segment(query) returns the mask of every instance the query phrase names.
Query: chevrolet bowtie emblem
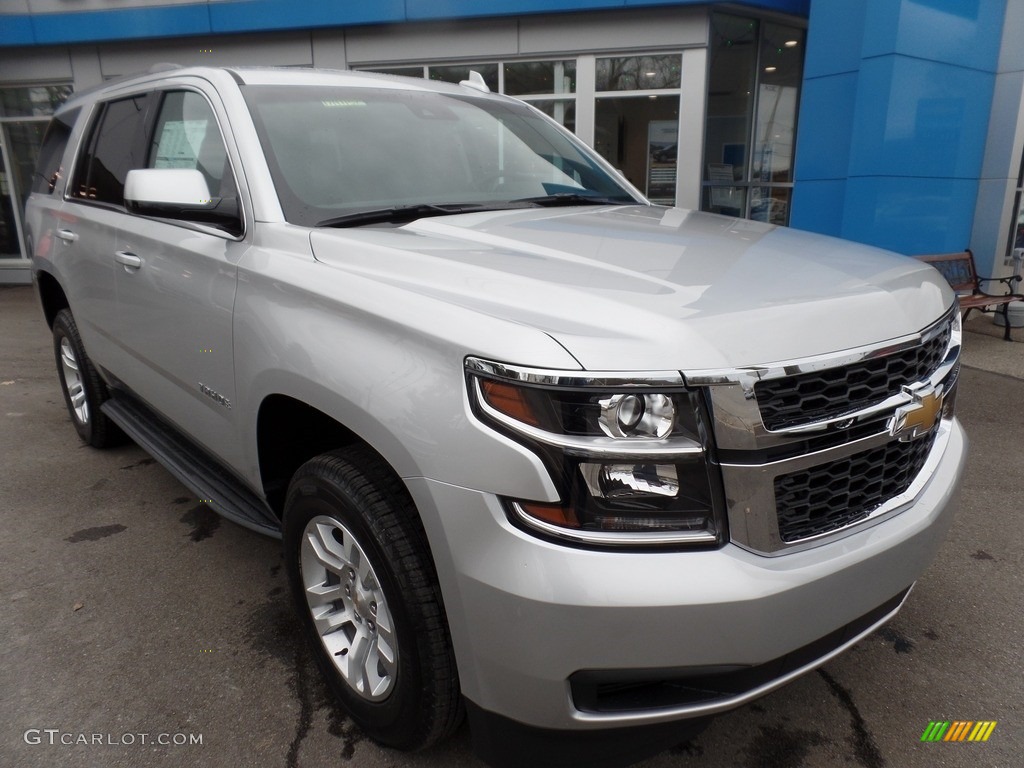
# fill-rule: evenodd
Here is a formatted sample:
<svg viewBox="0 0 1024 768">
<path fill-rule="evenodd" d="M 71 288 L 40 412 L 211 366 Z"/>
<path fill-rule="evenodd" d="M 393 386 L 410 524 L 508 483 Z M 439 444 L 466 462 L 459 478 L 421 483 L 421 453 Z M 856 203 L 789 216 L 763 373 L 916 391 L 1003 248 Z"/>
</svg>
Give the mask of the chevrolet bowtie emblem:
<svg viewBox="0 0 1024 768">
<path fill-rule="evenodd" d="M 907 442 L 921 438 L 930 433 L 940 418 L 944 396 L 943 392 L 930 385 L 916 387 L 904 386 L 902 390 L 913 397 L 912 402 L 898 408 L 888 422 L 889 434 L 901 442 Z"/>
</svg>

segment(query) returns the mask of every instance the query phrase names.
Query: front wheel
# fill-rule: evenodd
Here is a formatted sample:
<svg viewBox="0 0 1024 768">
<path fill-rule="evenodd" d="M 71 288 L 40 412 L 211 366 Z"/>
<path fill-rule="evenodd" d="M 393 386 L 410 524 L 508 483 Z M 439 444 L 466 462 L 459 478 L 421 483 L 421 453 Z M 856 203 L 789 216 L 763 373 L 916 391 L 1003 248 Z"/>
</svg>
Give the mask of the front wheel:
<svg viewBox="0 0 1024 768">
<path fill-rule="evenodd" d="M 359 447 L 324 454 L 302 465 L 292 480 L 286 500 L 283 539 L 292 594 L 304 629 L 318 663 L 338 701 L 366 733 L 383 744 L 405 750 L 423 749 L 451 733 L 460 722 L 462 709 L 448 627 L 432 561 L 420 520 L 404 485 L 372 450 Z"/>
<path fill-rule="evenodd" d="M 124 441 L 124 434 L 99 408 L 109 396 L 106 386 L 87 355 L 74 318 L 70 310 L 65 308 L 58 312 L 52 326 L 54 350 L 60 384 L 71 419 L 81 439 L 95 448 L 106 448 Z"/>
</svg>

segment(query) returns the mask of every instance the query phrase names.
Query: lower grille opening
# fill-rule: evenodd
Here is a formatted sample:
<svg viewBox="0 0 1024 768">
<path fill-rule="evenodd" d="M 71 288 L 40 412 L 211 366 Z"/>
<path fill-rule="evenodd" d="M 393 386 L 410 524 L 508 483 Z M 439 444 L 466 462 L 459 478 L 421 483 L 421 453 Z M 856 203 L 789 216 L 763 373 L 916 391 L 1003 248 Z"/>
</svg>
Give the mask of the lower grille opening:
<svg viewBox="0 0 1024 768">
<path fill-rule="evenodd" d="M 934 443 L 934 432 L 926 438 L 908 442 L 894 442 L 806 470 L 778 476 L 774 483 L 779 532 L 783 541 L 789 543 L 837 530 L 864 519 L 876 508 L 908 489 L 923 467 Z"/>
<path fill-rule="evenodd" d="M 597 670 L 576 672 L 569 679 L 573 704 L 579 711 L 599 713 L 630 712 L 715 703 L 738 697 L 815 662 L 858 636 L 899 607 L 909 591 L 908 587 L 882 605 L 829 634 L 786 655 L 755 666 L 743 665 L 700 667 L 670 670 Z"/>
</svg>

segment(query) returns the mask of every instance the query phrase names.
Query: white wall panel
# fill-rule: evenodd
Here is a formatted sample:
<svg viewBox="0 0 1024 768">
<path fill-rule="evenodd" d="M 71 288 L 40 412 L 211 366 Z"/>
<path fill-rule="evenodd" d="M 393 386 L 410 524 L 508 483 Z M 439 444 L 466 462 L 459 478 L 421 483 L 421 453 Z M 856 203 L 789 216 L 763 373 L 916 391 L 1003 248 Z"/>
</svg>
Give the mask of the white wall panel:
<svg viewBox="0 0 1024 768">
<path fill-rule="evenodd" d="M 492 59 L 517 54 L 517 25 L 515 19 L 498 19 L 496 20 L 419 24 L 412 26 L 394 26 L 355 28 L 349 29 L 346 34 L 346 55 L 350 66 L 401 60 L 422 62 L 474 58 Z"/>
<path fill-rule="evenodd" d="M 100 45 L 100 56 L 103 75 L 107 77 L 146 71 L 154 64 L 169 62 L 186 66 L 207 64 L 219 66 L 246 65 L 269 66 L 311 66 L 313 62 L 310 34 L 306 32 L 293 33 L 281 33 L 270 36 L 219 36 L 211 39 L 203 37 L 147 41 L 143 43 Z"/>
<path fill-rule="evenodd" d="M 335 69 L 344 69 L 348 68 L 346 45 L 346 33 L 342 30 L 313 30 L 311 37 L 313 66 L 320 68 Z"/>
<path fill-rule="evenodd" d="M 520 54 L 548 55 L 552 52 L 580 51 L 655 50 L 707 45 L 708 25 L 706 7 L 690 8 L 666 8 L 655 10 L 632 10 L 625 12 L 593 14 L 575 14 L 571 16 L 551 16 L 525 17 L 520 20 L 519 49 Z"/>
<path fill-rule="evenodd" d="M 76 91 L 84 90 L 103 83 L 103 79 L 98 50 L 95 46 L 76 46 L 70 49 L 71 65 L 74 79 L 73 84 Z"/>
<path fill-rule="evenodd" d="M 1015 183 L 995 179 L 983 180 L 979 182 L 975 217 L 970 246 L 975 255 L 979 274 L 987 276 L 1007 276 L 1011 270 L 1004 263 L 1004 259 L 1013 213 Z"/>
<path fill-rule="evenodd" d="M 0 48 L 0 83 L 18 83 L 47 82 L 71 80 L 72 72 L 70 60 L 66 47 Z"/>
<path fill-rule="evenodd" d="M 998 71 L 1003 72 L 1024 70 L 1024 41 L 1021 36 L 1024 31 L 1024 3 L 1019 0 L 1006 0 L 1006 10 L 1003 28 L 1003 37 L 998 64 Z"/>
<path fill-rule="evenodd" d="M 702 169 L 702 158 L 704 143 L 707 79 L 707 48 L 691 48 L 683 51 L 679 120 L 678 159 L 676 190 L 676 206 L 683 208 L 700 209 Z"/>
<path fill-rule="evenodd" d="M 1024 71 L 997 74 L 996 78 L 982 170 L 982 178 L 988 179 L 1017 177 L 1024 140 L 1024 118 L 1021 114 L 1021 105 L 1024 98 Z"/>
<path fill-rule="evenodd" d="M 158 5 L 162 6 L 181 5 L 206 5 L 208 0 L 160 0 L 156 3 L 152 0 L 76 0 L 72 2 L 65 0 L 26 0 L 31 13 L 57 13 L 119 10 Z M 215 2 L 223 0 L 209 0 Z"/>
<path fill-rule="evenodd" d="M 1024 153 L 1024 52 L 1019 33 L 1024 27 L 1024 3 L 1019 0 L 1007 0 L 998 66 L 989 121 L 970 246 L 975 253 L 980 274 L 1005 275 L 1011 272 L 1005 261 L 1008 248 L 1019 171 Z"/>
</svg>

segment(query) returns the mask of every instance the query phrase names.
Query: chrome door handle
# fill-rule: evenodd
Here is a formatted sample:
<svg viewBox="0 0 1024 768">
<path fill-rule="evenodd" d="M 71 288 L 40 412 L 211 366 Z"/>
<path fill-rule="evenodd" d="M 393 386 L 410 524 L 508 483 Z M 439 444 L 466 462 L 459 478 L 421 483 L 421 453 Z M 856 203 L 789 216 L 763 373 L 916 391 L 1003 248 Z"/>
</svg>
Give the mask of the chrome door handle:
<svg viewBox="0 0 1024 768">
<path fill-rule="evenodd" d="M 134 254 L 126 251 L 117 251 L 114 256 L 116 262 L 123 265 L 128 269 L 140 269 L 143 263 L 141 258 Z"/>
<path fill-rule="evenodd" d="M 56 236 L 64 242 L 69 243 L 77 241 L 78 235 L 70 230 L 65 229 L 61 229 L 57 231 Z"/>
</svg>

